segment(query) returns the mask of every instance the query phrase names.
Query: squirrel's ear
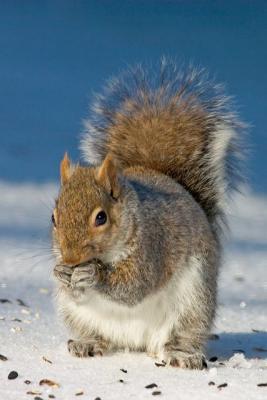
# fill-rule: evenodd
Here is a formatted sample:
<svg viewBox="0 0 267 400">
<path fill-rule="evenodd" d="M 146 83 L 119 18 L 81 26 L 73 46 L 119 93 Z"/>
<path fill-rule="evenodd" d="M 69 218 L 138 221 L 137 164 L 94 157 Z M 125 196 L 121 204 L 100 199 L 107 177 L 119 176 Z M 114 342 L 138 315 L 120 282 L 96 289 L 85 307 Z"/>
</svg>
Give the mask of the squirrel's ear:
<svg viewBox="0 0 267 400">
<path fill-rule="evenodd" d="M 110 195 L 116 200 L 119 196 L 120 192 L 120 184 L 118 178 L 118 171 L 113 159 L 111 155 L 109 153 L 104 160 L 101 165 L 96 171 L 96 181 L 107 190 Z"/>
<path fill-rule="evenodd" d="M 67 152 L 66 152 L 63 159 L 62 160 L 60 165 L 60 169 L 61 183 L 62 185 L 66 183 L 67 181 L 71 176 L 74 170 L 74 168 L 68 156 Z"/>
</svg>

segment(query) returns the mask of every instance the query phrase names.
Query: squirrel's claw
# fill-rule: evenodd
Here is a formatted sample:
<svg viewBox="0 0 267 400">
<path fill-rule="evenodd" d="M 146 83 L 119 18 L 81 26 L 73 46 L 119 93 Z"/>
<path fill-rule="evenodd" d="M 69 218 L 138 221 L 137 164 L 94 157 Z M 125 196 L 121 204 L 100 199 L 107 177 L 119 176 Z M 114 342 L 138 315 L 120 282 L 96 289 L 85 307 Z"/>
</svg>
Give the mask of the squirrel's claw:
<svg viewBox="0 0 267 400">
<path fill-rule="evenodd" d="M 54 269 L 54 276 L 62 283 L 67 286 L 70 286 L 71 282 L 71 276 L 73 272 L 73 268 L 65 265 L 59 264 L 57 264 Z"/>
<path fill-rule="evenodd" d="M 98 274 L 97 267 L 94 263 L 90 263 L 88 264 L 84 264 L 80 266 L 75 267 L 74 271 L 71 277 L 71 285 L 72 289 L 83 288 L 89 288 L 95 286 L 95 285 L 98 281 Z"/>
</svg>

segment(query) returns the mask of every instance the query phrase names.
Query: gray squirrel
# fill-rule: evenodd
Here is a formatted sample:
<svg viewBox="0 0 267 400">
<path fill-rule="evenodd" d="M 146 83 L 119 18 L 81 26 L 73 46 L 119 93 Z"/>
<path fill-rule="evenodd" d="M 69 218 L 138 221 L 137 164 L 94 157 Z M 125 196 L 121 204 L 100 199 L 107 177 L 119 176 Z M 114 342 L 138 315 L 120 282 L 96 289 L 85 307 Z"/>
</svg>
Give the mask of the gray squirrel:
<svg viewBox="0 0 267 400">
<path fill-rule="evenodd" d="M 53 226 L 53 247 L 57 257 L 57 264 L 54 269 L 57 285 L 57 303 L 65 321 L 76 339 L 67 341 L 70 354 L 80 357 L 99 355 L 123 349 L 144 351 L 174 367 L 201 369 L 205 367 L 204 347 L 214 319 L 216 308 L 217 276 L 221 258 L 221 237 L 225 220 L 224 197 L 234 181 L 236 164 L 238 158 L 237 145 L 238 134 L 242 127 L 221 87 L 210 81 L 205 72 L 190 67 L 184 72 L 179 71 L 174 63 L 162 60 L 157 74 L 139 67 L 128 70 L 117 79 L 112 80 L 93 104 L 91 116 L 86 122 L 81 147 L 86 165 L 73 165 L 66 154 L 61 163 L 61 187 L 52 216 Z"/>
</svg>

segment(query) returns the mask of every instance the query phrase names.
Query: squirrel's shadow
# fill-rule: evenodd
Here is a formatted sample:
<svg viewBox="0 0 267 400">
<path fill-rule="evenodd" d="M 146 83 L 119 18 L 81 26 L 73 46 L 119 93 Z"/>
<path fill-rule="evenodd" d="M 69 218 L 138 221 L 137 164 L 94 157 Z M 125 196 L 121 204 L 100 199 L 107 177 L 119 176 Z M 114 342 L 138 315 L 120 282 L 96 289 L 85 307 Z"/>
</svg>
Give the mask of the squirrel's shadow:
<svg viewBox="0 0 267 400">
<path fill-rule="evenodd" d="M 219 361 L 228 359 L 236 353 L 243 353 L 245 357 L 250 359 L 254 358 L 267 359 L 267 331 L 256 331 L 249 333 L 228 333 L 224 332 L 219 334 L 218 337 L 212 340 L 209 340 L 207 348 L 207 357 L 218 357 Z"/>
</svg>

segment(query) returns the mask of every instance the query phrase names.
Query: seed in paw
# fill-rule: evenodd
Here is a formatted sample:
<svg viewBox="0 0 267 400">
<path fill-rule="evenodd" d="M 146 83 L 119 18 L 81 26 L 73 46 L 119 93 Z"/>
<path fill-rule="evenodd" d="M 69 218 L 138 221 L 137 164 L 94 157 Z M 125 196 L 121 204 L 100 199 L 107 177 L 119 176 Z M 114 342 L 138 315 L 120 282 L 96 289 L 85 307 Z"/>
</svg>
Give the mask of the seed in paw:
<svg viewBox="0 0 267 400">
<path fill-rule="evenodd" d="M 8 375 L 8 379 L 11 380 L 16 379 L 18 377 L 18 373 L 15 371 L 11 371 Z"/>
</svg>

